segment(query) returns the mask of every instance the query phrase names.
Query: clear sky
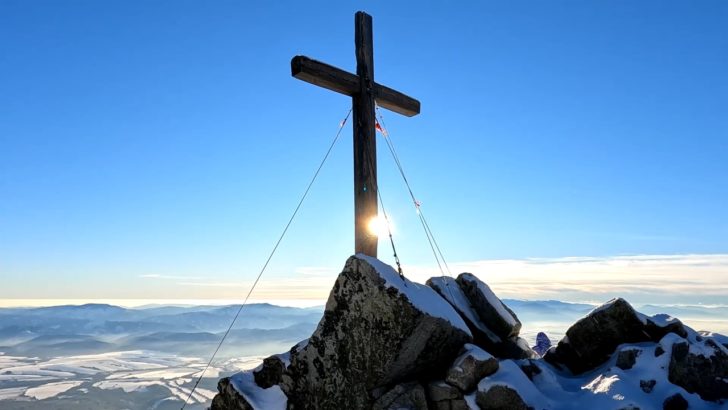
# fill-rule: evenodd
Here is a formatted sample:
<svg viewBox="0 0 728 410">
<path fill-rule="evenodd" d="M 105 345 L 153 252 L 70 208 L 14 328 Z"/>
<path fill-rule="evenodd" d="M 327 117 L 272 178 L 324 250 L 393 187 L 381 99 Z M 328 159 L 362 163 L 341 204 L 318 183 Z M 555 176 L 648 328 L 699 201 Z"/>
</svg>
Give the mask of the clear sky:
<svg viewBox="0 0 728 410">
<path fill-rule="evenodd" d="M 3 1 L 0 9 L 0 299 L 10 299 L 241 298 L 259 270 L 350 105 L 351 99 L 291 78 L 289 58 L 300 53 L 354 71 L 353 14 L 361 8 L 374 16 L 375 80 L 420 99 L 423 113 L 413 118 L 382 112 L 409 178 L 449 263 L 472 270 L 507 296 L 595 300 L 623 292 L 645 300 L 665 298 L 665 303 L 728 301 L 728 41 L 728 2 L 640 1 L 398 2 L 126 1 Z M 336 272 L 353 250 L 353 212 L 351 131 L 349 125 L 266 274 L 259 299 L 324 298 Z M 422 278 L 439 273 L 392 160 L 379 142 L 380 191 L 395 224 L 395 238 L 405 269 Z M 559 269 L 575 259 L 598 269 Z M 676 285 L 668 290 L 656 285 L 663 271 Z M 380 258 L 391 263 L 389 244 L 380 241 Z"/>
</svg>

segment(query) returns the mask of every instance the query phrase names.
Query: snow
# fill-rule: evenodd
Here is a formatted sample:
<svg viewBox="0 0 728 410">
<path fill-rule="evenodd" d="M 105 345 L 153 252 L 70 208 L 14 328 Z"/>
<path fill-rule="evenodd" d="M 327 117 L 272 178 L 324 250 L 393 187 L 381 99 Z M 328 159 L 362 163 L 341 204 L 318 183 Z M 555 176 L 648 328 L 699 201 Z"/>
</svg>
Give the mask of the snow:
<svg viewBox="0 0 728 410">
<path fill-rule="evenodd" d="M 654 352 L 658 344 L 669 353 L 673 343 L 684 341 L 680 336 L 670 333 L 657 344 L 651 342 L 620 345 L 616 350 L 640 349 L 644 352 L 637 357 L 635 365 L 629 371 L 616 367 L 617 354 L 613 354 L 610 360 L 594 370 L 578 376 L 573 376 L 570 372 L 557 370 L 545 361 L 539 360 L 529 362 L 539 367 L 541 372 L 535 375 L 531 385 L 549 401 L 529 402 L 527 396 L 535 394 L 526 387 L 520 386 L 518 390 L 530 405 L 539 404 L 536 408 L 543 408 L 542 403 L 552 403 L 548 408 L 568 410 L 580 410 L 585 408 L 600 409 L 611 409 L 635 407 L 643 409 L 661 408 L 662 400 L 678 392 L 688 401 L 690 410 L 712 410 L 725 409 L 725 404 L 704 401 L 696 394 L 692 394 L 669 382 L 667 369 L 669 368 L 670 354 L 664 354 L 656 358 Z M 651 393 L 644 392 L 640 387 L 640 380 L 655 380 L 655 385 Z M 500 367 L 513 366 L 504 361 Z M 505 378 L 499 371 L 493 376 Z M 516 384 L 511 379 L 505 383 Z"/>
<path fill-rule="evenodd" d="M 462 277 L 466 280 L 476 283 L 480 292 L 485 296 L 489 304 L 494 307 L 499 315 L 511 326 L 517 326 L 517 321 L 513 316 L 505 307 L 500 299 L 492 291 L 489 286 L 470 273 L 463 273 Z"/>
<path fill-rule="evenodd" d="M 604 393 L 608 393 L 612 385 L 616 382 L 620 380 L 618 375 L 605 376 L 600 374 L 599 376 L 586 385 L 582 387 L 582 390 L 588 390 L 595 394 Z"/>
<path fill-rule="evenodd" d="M 230 381 L 235 390 L 240 393 L 253 408 L 257 410 L 285 410 L 287 406 L 287 398 L 278 385 L 265 389 L 260 387 L 255 383 L 252 371 L 247 371 L 238 373 L 230 377 Z"/>
<path fill-rule="evenodd" d="M 458 362 L 462 358 L 464 358 L 469 355 L 479 361 L 486 361 L 492 359 L 493 357 L 491 354 L 479 347 L 473 344 L 468 343 L 464 345 L 465 352 L 455 361 Z"/>
<path fill-rule="evenodd" d="M 400 276 L 392 267 L 375 258 L 367 256 L 363 254 L 357 254 L 355 257 L 370 264 L 385 281 L 385 286 L 396 289 L 402 294 L 419 310 L 432 316 L 441 318 L 446 320 L 469 335 L 473 336 L 464 321 L 448 302 L 443 299 L 437 292 L 428 286 L 413 282 Z"/>
<path fill-rule="evenodd" d="M 660 327 L 665 327 L 680 321 L 678 319 L 671 316 L 667 314 L 657 314 L 650 317 L 649 316 L 649 320 L 656 325 Z"/>
<path fill-rule="evenodd" d="M 476 399 L 476 393 L 471 393 L 473 394 L 465 395 L 464 398 L 469 409 L 470 410 L 480 410 L 480 408 L 477 404 Z"/>
<path fill-rule="evenodd" d="M 434 277 L 429 280 L 441 289 L 443 289 L 443 296 L 460 314 L 465 316 L 473 325 L 481 331 L 494 343 L 500 343 L 501 339 L 486 326 L 474 312 L 470 303 L 466 296 L 453 278 L 444 276 L 442 277 Z"/>
<path fill-rule="evenodd" d="M 23 395 L 40 400 L 47 399 L 58 395 L 82 384 L 82 381 L 65 381 L 63 382 L 50 383 L 35 387 L 28 388 Z"/>
<path fill-rule="evenodd" d="M 15 399 L 21 396 L 26 391 L 27 387 L 14 387 L 12 388 L 8 388 L 0 389 L 0 400 L 8 400 Z"/>
</svg>

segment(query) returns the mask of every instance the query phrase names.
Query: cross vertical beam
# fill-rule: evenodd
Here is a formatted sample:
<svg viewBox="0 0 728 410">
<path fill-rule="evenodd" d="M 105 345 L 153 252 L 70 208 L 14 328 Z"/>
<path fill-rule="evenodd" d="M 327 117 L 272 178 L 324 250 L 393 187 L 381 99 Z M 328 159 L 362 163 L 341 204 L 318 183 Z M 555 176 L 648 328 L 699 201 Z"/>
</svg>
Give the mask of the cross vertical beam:
<svg viewBox="0 0 728 410">
<path fill-rule="evenodd" d="M 369 226 L 371 221 L 378 216 L 377 189 L 375 106 L 374 90 L 372 18 L 364 12 L 357 12 L 355 16 L 355 43 L 357 66 L 357 75 L 359 79 L 359 91 L 353 97 L 354 192 L 355 206 L 355 252 L 377 257 L 378 233 L 370 231 Z"/>
<path fill-rule="evenodd" d="M 375 102 L 381 107 L 410 117 L 420 113 L 420 102 L 400 92 L 374 82 L 372 17 L 363 12 L 357 12 L 355 16 L 355 42 L 357 65 L 356 75 L 304 56 L 295 56 L 291 61 L 291 74 L 296 78 L 351 97 L 353 116 L 354 160 L 355 237 L 355 252 L 376 257 L 378 238 L 376 232 L 371 232 L 369 228 L 371 221 L 378 216 L 378 200 L 375 117 Z"/>
</svg>

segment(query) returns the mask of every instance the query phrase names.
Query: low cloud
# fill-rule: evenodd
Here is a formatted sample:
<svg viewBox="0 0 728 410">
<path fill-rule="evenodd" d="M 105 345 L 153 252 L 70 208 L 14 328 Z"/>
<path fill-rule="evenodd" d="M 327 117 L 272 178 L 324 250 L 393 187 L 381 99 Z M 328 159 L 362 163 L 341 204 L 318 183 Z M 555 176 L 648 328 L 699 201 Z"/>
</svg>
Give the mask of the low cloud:
<svg viewBox="0 0 728 410">
<path fill-rule="evenodd" d="M 172 275 L 152 274 L 144 274 L 139 276 L 140 278 L 149 279 L 175 280 L 192 280 L 201 279 L 201 277 L 195 276 L 178 276 Z"/>
</svg>

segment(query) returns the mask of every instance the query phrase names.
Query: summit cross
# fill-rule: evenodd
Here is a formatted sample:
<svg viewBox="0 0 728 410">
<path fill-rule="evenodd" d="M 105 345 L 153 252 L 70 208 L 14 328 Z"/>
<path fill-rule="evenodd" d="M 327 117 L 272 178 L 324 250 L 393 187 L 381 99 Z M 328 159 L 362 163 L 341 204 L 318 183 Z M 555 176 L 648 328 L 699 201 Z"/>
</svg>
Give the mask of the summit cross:
<svg viewBox="0 0 728 410">
<path fill-rule="evenodd" d="M 355 13 L 355 44 L 357 67 L 354 74 L 304 56 L 295 56 L 291 61 L 292 76 L 300 80 L 352 97 L 353 126 L 355 222 L 355 252 L 377 257 L 378 235 L 369 229 L 370 222 L 378 217 L 378 195 L 376 155 L 376 130 L 375 103 L 379 106 L 409 117 L 416 115 L 420 112 L 420 102 L 400 92 L 374 82 L 372 17 L 362 11 Z"/>
</svg>

